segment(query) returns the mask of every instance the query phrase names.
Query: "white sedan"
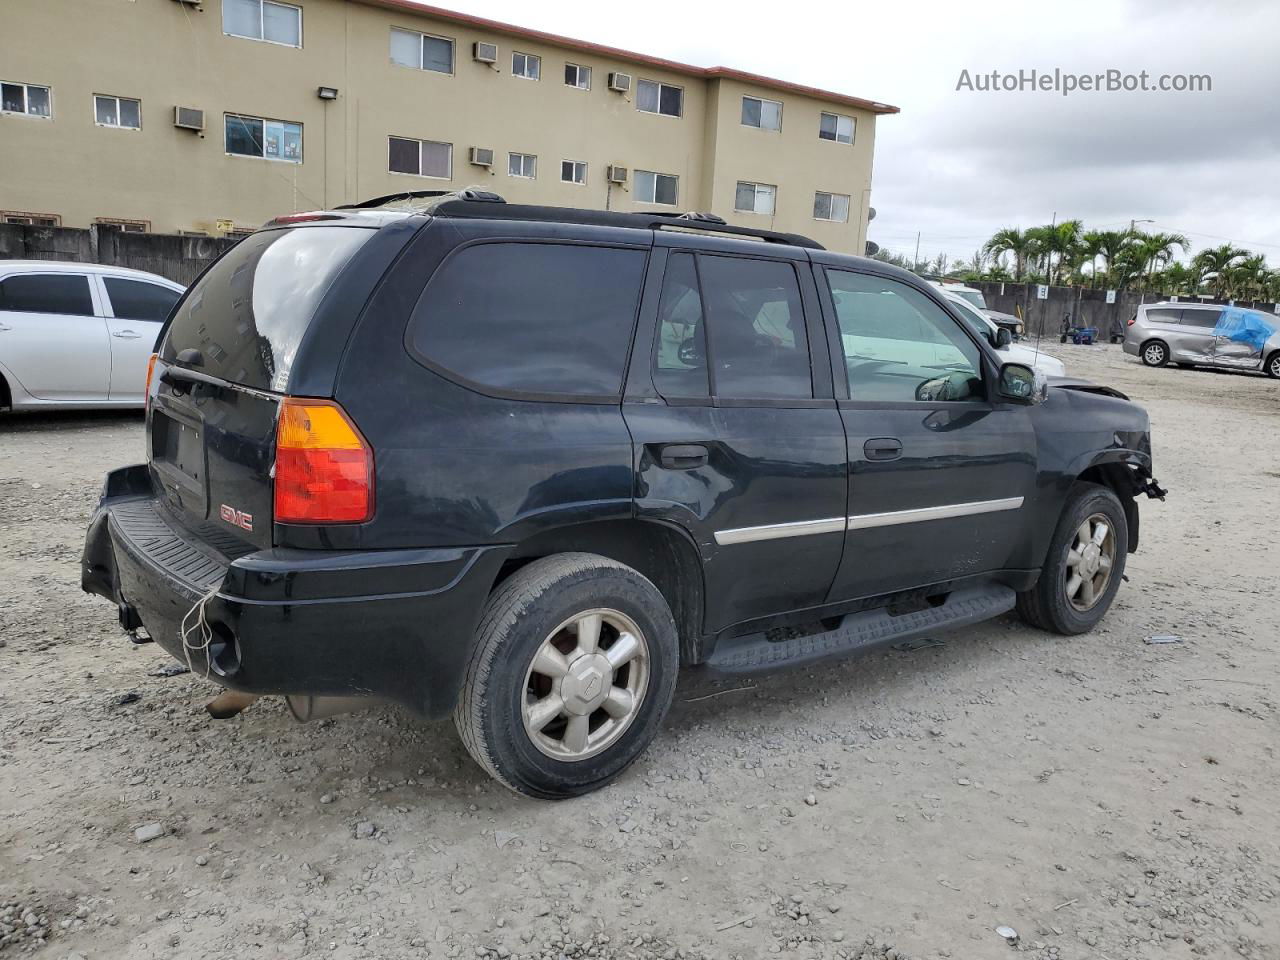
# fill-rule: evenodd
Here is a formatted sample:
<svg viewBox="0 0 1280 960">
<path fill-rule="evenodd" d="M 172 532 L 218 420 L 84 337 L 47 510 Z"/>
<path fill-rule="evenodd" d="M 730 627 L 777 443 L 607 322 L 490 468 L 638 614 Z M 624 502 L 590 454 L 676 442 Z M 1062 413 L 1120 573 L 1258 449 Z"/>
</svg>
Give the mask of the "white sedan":
<svg viewBox="0 0 1280 960">
<path fill-rule="evenodd" d="M 147 366 L 163 323 L 185 287 L 148 272 L 108 266 L 55 261 L 0 260 L 0 408 L 19 410 L 62 407 L 93 408 L 127 408 L 144 406 Z"/>
<path fill-rule="evenodd" d="M 1012 362 L 1029 366 L 1039 371 L 1046 377 L 1064 377 L 1066 373 L 1063 362 L 1041 351 L 1036 347 L 1028 347 L 1024 343 L 998 345 L 998 326 L 966 298 L 940 287 L 940 291 L 977 333 L 987 339 L 999 352 L 1004 362 Z"/>
</svg>

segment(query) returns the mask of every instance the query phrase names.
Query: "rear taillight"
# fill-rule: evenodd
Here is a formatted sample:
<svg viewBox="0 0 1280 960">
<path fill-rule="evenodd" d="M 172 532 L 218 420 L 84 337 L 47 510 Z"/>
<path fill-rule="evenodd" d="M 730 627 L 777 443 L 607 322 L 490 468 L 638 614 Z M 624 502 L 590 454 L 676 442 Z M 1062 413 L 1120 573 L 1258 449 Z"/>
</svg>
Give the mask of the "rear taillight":
<svg viewBox="0 0 1280 960">
<path fill-rule="evenodd" d="M 151 401 L 150 387 L 157 358 L 157 353 L 152 353 L 148 361 L 144 389 L 144 404 L 148 409 Z"/>
<path fill-rule="evenodd" d="M 1137 315 L 1136 313 L 1130 317 L 1128 321 L 1128 326 L 1132 326 L 1136 323 Z"/>
<path fill-rule="evenodd" d="M 339 405 L 329 401 L 285 397 L 281 404 L 277 426 L 274 489 L 274 520 L 279 523 L 320 524 L 365 522 L 372 517 L 374 468 L 372 449 Z"/>
</svg>

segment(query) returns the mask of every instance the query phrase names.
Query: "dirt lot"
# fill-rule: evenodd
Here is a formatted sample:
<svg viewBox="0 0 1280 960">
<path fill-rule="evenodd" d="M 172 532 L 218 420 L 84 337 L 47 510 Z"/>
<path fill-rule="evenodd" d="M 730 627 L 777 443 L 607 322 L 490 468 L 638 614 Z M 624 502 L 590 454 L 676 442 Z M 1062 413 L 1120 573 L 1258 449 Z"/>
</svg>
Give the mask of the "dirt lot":
<svg viewBox="0 0 1280 960">
<path fill-rule="evenodd" d="M 424 724 L 391 709 L 298 726 L 276 702 L 262 702 L 232 721 L 210 721 L 201 708 L 215 688 L 189 675 L 155 676 L 172 661 L 154 646 L 131 647 L 118 630 L 110 604 L 79 592 L 77 560 L 103 471 L 142 459 L 141 417 L 132 415 L 18 417 L 0 427 L 0 956 L 105 957 L 766 957 L 1007 957 L 999 925 L 1021 934 L 1012 950 L 1047 958 L 1280 957 L 1280 767 L 1280 646 L 1277 642 L 1280 493 L 1280 384 L 1259 377 L 1144 368 L 1115 348 L 1053 345 L 1070 370 L 1128 391 L 1152 413 L 1158 478 L 1172 491 L 1167 504 L 1143 504 L 1143 546 L 1103 628 L 1071 641 L 1043 635 L 1007 618 L 939 638 L 946 643 L 735 685 L 686 677 L 660 740 L 622 780 L 593 797 L 554 805 L 523 800 L 488 781 L 462 751 L 449 722 Z M 153 823 L 164 835 L 144 845 L 134 831 Z M 1179 644 L 1144 644 L 1156 632 L 1181 636 Z"/>
</svg>

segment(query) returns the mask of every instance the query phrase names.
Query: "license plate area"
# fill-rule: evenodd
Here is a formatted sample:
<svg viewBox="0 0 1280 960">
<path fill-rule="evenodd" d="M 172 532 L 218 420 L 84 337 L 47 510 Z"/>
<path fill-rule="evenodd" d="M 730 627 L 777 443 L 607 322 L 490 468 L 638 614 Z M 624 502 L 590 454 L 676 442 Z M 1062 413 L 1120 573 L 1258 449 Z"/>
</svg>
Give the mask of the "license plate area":
<svg viewBox="0 0 1280 960">
<path fill-rule="evenodd" d="M 207 470 L 206 451 L 203 427 L 198 421 L 180 417 L 171 412 L 157 409 L 152 414 L 151 437 L 151 455 L 152 463 L 166 495 L 175 506 L 191 514 L 207 518 Z"/>
</svg>

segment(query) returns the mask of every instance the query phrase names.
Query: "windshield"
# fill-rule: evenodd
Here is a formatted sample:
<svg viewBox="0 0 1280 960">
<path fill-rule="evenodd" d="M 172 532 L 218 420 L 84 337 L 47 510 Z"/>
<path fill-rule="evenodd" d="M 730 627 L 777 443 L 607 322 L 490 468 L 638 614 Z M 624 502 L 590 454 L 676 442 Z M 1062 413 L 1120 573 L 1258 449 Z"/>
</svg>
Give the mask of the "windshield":
<svg viewBox="0 0 1280 960">
<path fill-rule="evenodd" d="M 980 309 L 986 309 L 987 305 L 984 296 L 980 291 L 974 290 L 969 291 L 955 290 L 951 292 L 967 301 L 967 302 Z"/>
<path fill-rule="evenodd" d="M 286 389 L 293 359 L 319 303 L 351 256 L 377 231 L 346 226 L 266 230 L 244 238 L 203 275 L 173 315 L 161 348 L 161 358 L 172 363 L 183 350 L 195 350 L 200 356 L 190 363 L 199 371 L 231 382 L 278 392 Z"/>
</svg>

